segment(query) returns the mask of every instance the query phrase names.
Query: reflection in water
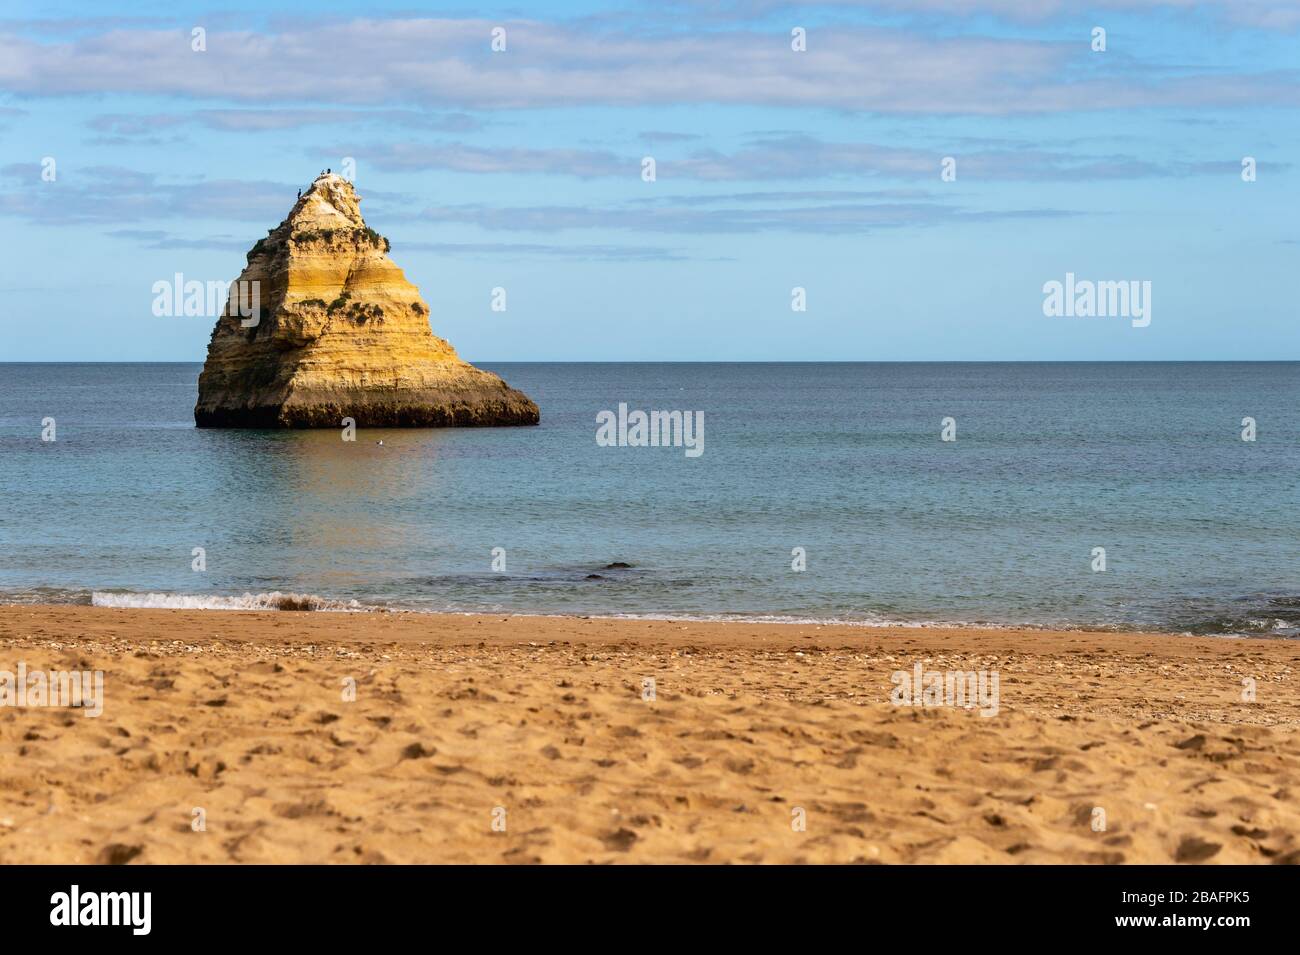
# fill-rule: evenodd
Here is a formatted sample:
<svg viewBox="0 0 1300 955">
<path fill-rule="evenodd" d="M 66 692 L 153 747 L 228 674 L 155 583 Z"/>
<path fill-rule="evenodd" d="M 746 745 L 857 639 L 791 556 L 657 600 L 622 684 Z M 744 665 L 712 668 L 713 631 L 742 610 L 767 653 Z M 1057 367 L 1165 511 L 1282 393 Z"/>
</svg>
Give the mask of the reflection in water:
<svg viewBox="0 0 1300 955">
<path fill-rule="evenodd" d="M 267 542 L 278 545 L 273 552 L 294 554 L 294 567 L 243 566 L 242 574 L 271 583 L 293 581 L 296 588 L 322 588 L 336 593 L 366 592 L 367 582 L 418 572 L 419 553 L 438 538 L 436 502 L 444 491 L 438 475 L 440 447 L 448 440 L 446 430 L 363 429 L 352 442 L 342 441 L 342 430 L 243 431 L 200 429 L 206 459 L 222 472 L 222 484 L 233 492 L 232 503 L 244 502 L 262 517 Z"/>
</svg>

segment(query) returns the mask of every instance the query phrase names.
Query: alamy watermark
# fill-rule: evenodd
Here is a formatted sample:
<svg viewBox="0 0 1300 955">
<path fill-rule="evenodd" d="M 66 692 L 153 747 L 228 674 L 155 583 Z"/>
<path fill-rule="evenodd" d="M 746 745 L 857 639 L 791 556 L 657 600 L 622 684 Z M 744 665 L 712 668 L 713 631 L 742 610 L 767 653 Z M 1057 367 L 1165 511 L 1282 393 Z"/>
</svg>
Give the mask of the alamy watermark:
<svg viewBox="0 0 1300 955">
<path fill-rule="evenodd" d="M 260 322 L 260 280 L 239 280 L 233 283 L 220 280 L 201 281 L 193 280 L 186 281 L 183 273 L 175 273 L 172 281 L 160 280 L 152 284 L 153 296 L 152 313 L 158 317 L 218 317 L 222 315 L 236 315 L 241 318 L 241 327 L 248 328 L 257 326 Z"/>
<path fill-rule="evenodd" d="M 28 671 L 25 661 L 19 661 L 16 672 L 0 669 L 0 707 L 68 707 L 81 708 L 85 717 L 95 718 L 102 714 L 104 701 L 104 671 Z"/>
<path fill-rule="evenodd" d="M 1043 285 L 1043 314 L 1048 317 L 1113 318 L 1130 318 L 1132 327 L 1143 328 L 1151 324 L 1152 282 L 1148 280 L 1097 281 L 1077 280 L 1073 272 L 1067 272 L 1064 282 L 1050 280 Z"/>
<path fill-rule="evenodd" d="M 148 891 L 95 892 L 82 890 L 74 883 L 67 892 L 56 892 L 50 898 L 51 909 L 49 920 L 52 926 L 129 926 L 135 936 L 150 935 L 152 894 Z"/>
<path fill-rule="evenodd" d="M 617 412 L 603 409 L 596 416 L 597 426 L 595 440 L 599 447 L 685 447 L 685 457 L 698 457 L 704 453 L 704 422 L 703 411 L 649 411 L 633 410 L 629 412 L 627 404 L 620 402 Z"/>
<path fill-rule="evenodd" d="M 912 671 L 898 670 L 890 676 L 894 687 L 890 694 L 891 703 L 897 706 L 906 706 L 979 708 L 979 716 L 992 717 L 998 713 L 1000 694 L 1000 671 L 962 671 L 958 670 L 938 671 L 926 671 L 921 662 L 916 662 Z"/>
</svg>

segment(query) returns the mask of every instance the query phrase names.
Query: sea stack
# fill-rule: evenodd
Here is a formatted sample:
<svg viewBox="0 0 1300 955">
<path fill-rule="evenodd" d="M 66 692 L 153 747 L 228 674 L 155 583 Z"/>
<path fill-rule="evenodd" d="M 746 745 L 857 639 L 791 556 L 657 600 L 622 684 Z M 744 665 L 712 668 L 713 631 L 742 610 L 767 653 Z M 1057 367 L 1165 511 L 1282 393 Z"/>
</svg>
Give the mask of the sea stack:
<svg viewBox="0 0 1300 955">
<path fill-rule="evenodd" d="M 199 383 L 195 419 L 199 427 L 264 428 L 338 428 L 346 417 L 362 427 L 419 427 L 537 425 L 540 413 L 535 403 L 497 377 L 460 359 L 451 345 L 431 332 L 429 306 L 388 256 L 389 242 L 365 224 L 352 183 L 338 175 L 322 174 L 298 200 L 287 218 L 253 246 L 237 283 L 231 287 L 230 302 L 214 329 Z M 257 315 L 239 305 L 251 305 L 257 289 Z"/>
</svg>

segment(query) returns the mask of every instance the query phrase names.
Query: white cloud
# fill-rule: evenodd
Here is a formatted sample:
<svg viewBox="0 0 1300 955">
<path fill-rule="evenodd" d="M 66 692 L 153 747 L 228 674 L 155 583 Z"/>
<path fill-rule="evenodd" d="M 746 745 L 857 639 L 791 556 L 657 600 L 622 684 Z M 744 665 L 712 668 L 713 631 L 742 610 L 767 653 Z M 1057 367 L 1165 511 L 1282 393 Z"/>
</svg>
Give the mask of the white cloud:
<svg viewBox="0 0 1300 955">
<path fill-rule="evenodd" d="M 966 17 L 985 16 L 1030 22 L 1069 16 L 1086 17 L 1110 11 L 1127 13 L 1172 12 L 1183 14 L 1201 10 L 1240 26 L 1290 32 L 1300 27 L 1300 5 L 1293 0 L 1091 0 L 1086 5 L 1075 0 L 788 0 L 784 3 L 771 0 L 737 0 L 731 4 L 723 4 L 722 9 L 802 7 L 856 8 L 875 12 Z"/>
<path fill-rule="evenodd" d="M 732 152 L 694 148 L 684 156 L 657 156 L 657 170 L 660 181 L 756 181 L 878 177 L 925 182 L 937 182 L 942 156 L 955 156 L 963 181 L 1077 181 L 1157 178 L 1207 174 L 1232 175 L 1239 171 L 1239 160 L 1231 158 L 1208 162 L 1158 161 L 1127 154 L 1092 154 L 1078 150 L 1049 149 L 1022 142 L 1005 143 L 996 148 L 966 149 L 959 144 L 938 150 L 863 142 L 830 142 L 806 135 L 763 136 Z M 345 150 L 380 169 L 403 171 L 434 170 L 478 174 L 544 174 L 586 178 L 605 177 L 636 179 L 640 173 L 640 155 L 618 155 L 602 150 L 559 148 L 482 147 L 458 143 L 422 144 L 348 145 Z M 1270 162 L 1270 169 L 1285 168 L 1286 164 Z"/>
<path fill-rule="evenodd" d="M 508 23 L 508 52 L 495 54 L 488 49 L 492 22 L 481 20 L 368 20 L 305 26 L 277 33 L 210 30 L 205 54 L 191 51 L 187 30 L 114 30 L 73 39 L 44 40 L 16 33 L 0 34 L 0 88 L 24 95 L 139 93 L 256 103 L 272 102 L 410 105 L 458 109 L 697 103 L 837 108 L 895 113 L 995 114 L 1157 106 L 1300 105 L 1300 86 L 1295 70 L 1247 76 L 1102 73 L 1091 71 L 1086 44 L 964 36 L 927 37 L 903 30 L 829 28 L 813 33 L 807 53 L 791 53 L 786 35 L 778 31 L 693 32 L 649 36 L 535 22 Z"/>
<path fill-rule="evenodd" d="M 419 220 L 441 224 L 470 225 L 490 231 L 554 233 L 586 229 L 689 234 L 747 234 L 777 232 L 831 235 L 860 234 L 898 228 L 1023 219 L 1059 218 L 1073 213 L 1050 209 L 1019 209 L 993 212 L 972 210 L 936 202 L 841 202 L 789 205 L 714 204 L 707 198 L 694 197 L 656 205 L 500 207 L 477 204 L 445 205 L 427 208 L 417 216 Z"/>
</svg>

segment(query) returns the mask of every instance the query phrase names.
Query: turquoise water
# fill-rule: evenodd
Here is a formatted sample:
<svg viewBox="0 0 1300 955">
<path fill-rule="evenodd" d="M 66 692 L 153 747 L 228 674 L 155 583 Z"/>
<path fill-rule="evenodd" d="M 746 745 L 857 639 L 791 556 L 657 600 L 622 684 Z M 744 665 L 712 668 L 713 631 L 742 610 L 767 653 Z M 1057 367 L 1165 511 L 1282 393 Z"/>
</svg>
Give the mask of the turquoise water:
<svg viewBox="0 0 1300 955">
<path fill-rule="evenodd" d="M 561 613 L 1167 628 L 1195 632 L 1300 635 L 1300 363 L 1036 364 L 845 364 L 487 364 L 539 403 L 540 428 L 366 431 L 349 444 L 336 432 L 197 431 L 192 418 L 199 364 L 0 365 L 0 600 L 207 606 L 283 604 L 273 593 L 311 595 L 321 605 Z M 603 447 L 596 444 L 596 415 L 623 402 L 633 409 L 703 411 L 705 453 L 694 458 L 673 447 Z M 1240 440 L 1245 415 L 1259 422 L 1256 442 Z M 941 419 L 955 418 L 957 441 L 940 441 Z M 40 441 L 45 417 L 56 419 L 56 441 Z M 1105 547 L 1107 570 L 1093 572 L 1093 547 Z M 194 547 L 206 549 L 206 571 L 192 570 Z M 806 549 L 806 571 L 790 569 L 796 547 Z M 493 548 L 504 548 L 505 572 L 493 570 Z"/>
</svg>

